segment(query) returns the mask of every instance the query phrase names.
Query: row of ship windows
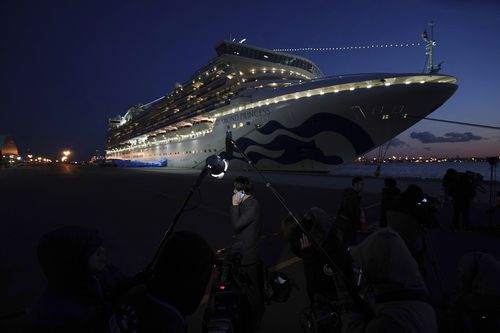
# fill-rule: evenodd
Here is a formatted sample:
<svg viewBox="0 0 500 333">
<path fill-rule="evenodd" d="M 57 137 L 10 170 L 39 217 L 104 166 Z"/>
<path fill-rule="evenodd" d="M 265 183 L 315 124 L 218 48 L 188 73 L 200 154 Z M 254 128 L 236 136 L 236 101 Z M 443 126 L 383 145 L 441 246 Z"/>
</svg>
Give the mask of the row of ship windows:
<svg viewBox="0 0 500 333">
<path fill-rule="evenodd" d="M 211 153 L 215 153 L 216 151 L 216 149 L 205 149 L 203 150 L 198 150 L 186 151 L 178 152 L 180 151 L 174 152 L 172 152 L 165 154 L 169 156 L 175 155 L 186 154 L 192 154 Z M 159 153 L 157 154 L 153 154 L 153 156 L 163 156 L 164 154 Z"/>
</svg>

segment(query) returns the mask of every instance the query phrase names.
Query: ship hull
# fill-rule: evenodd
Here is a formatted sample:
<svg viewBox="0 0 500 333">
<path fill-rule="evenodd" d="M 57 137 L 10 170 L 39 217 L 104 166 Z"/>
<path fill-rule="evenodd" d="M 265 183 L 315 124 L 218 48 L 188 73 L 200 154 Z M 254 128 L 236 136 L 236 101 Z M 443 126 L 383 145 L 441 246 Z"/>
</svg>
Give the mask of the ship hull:
<svg viewBox="0 0 500 333">
<path fill-rule="evenodd" d="M 453 82 L 433 82 L 391 85 L 391 86 L 358 87 L 334 92 L 306 95 L 304 91 L 316 92 L 323 87 L 330 87 L 339 83 L 332 79 L 313 83 L 301 87 L 301 96 L 281 101 L 270 99 L 265 99 L 261 106 L 220 114 L 212 128 L 203 135 L 199 135 L 172 142 L 160 141 L 137 147 L 133 147 L 117 152 L 108 152 L 107 158 L 151 162 L 177 168 L 202 168 L 207 157 L 225 150 L 226 131 L 231 131 L 237 145 L 230 169 L 244 168 L 247 164 L 237 150 L 242 150 L 259 169 L 267 170 L 328 172 L 340 164 L 353 161 L 357 157 L 390 140 L 435 110 L 453 95 L 458 86 Z"/>
</svg>

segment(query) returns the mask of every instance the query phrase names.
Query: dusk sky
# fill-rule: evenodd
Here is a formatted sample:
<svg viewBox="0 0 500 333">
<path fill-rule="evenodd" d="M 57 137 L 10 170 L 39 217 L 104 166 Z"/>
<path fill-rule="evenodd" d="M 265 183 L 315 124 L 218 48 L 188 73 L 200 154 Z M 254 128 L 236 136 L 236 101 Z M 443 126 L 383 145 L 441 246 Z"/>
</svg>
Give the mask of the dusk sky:
<svg viewBox="0 0 500 333">
<path fill-rule="evenodd" d="M 171 92 L 174 82 L 183 82 L 215 56 L 214 45 L 230 35 L 239 39 L 246 38 L 248 44 L 268 48 L 337 47 L 400 43 L 421 43 L 420 34 L 432 20 L 435 24 L 434 36 L 438 43 L 435 53 L 436 62 L 444 62 L 441 73 L 457 76 L 459 87 L 455 95 L 429 117 L 500 126 L 500 0 L 342 1 L 169 1 L 137 0 L 107 1 L 3 0 L 0 4 L 0 30 L 2 45 L 0 56 L 0 134 L 12 134 L 22 155 L 29 149 L 34 153 L 57 157 L 63 148 L 73 149 L 76 159 L 88 159 L 96 149 L 103 151 L 108 118 L 125 113 L 130 105 L 149 102 Z M 388 151 L 388 155 L 481 156 L 500 155 L 500 131 L 439 123 L 424 120 L 398 136 Z M 313 60 L 326 75 L 375 72 L 422 72 L 425 61 L 425 51 L 422 45 L 414 47 L 296 53 Z"/>
</svg>

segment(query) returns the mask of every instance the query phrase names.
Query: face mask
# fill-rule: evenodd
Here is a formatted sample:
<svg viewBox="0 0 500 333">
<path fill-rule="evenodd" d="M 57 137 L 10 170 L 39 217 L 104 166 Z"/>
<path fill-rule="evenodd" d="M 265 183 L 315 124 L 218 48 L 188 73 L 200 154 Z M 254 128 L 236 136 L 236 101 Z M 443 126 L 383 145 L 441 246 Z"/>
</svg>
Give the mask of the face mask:
<svg viewBox="0 0 500 333">
<path fill-rule="evenodd" d="M 239 191 L 236 193 L 240 201 L 242 200 L 245 194 L 243 191 Z"/>
</svg>

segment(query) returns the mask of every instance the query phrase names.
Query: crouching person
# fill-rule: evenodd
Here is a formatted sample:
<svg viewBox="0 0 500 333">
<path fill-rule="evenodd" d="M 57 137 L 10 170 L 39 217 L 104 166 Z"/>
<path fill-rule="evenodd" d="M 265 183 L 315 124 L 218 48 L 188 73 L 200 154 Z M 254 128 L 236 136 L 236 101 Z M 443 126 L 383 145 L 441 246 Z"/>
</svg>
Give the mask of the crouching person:
<svg viewBox="0 0 500 333">
<path fill-rule="evenodd" d="M 311 236 L 314 239 L 309 239 L 290 216 L 285 219 L 282 223 L 283 235 L 288 242 L 291 250 L 295 255 L 303 259 L 304 273 L 306 278 L 307 290 L 311 305 L 314 305 L 318 297 L 323 298 L 331 302 L 337 300 L 337 291 L 335 285 L 335 279 L 336 272 L 325 255 L 317 246 L 321 246 L 334 261 L 337 266 L 348 279 L 353 281 L 352 266 L 352 260 L 344 244 L 337 236 L 337 231 L 330 216 L 322 209 L 318 207 L 311 207 L 304 215 L 301 219 L 301 224 Z"/>
<path fill-rule="evenodd" d="M 186 316 L 195 312 L 201 302 L 210 279 L 213 267 L 213 251 L 202 237 L 193 232 L 181 231 L 173 234 L 161 250 L 150 278 L 144 283 L 136 286 L 123 295 L 109 321 L 108 333 L 140 333 L 147 332 L 174 333 L 187 331 Z"/>
<path fill-rule="evenodd" d="M 368 237 L 360 244 L 350 250 L 359 275 L 355 280 L 375 292 L 370 303 L 374 313 L 374 318 L 365 318 L 353 304 L 345 290 L 338 290 L 343 295 L 343 302 L 345 306 L 345 310 L 342 315 L 342 332 L 413 332 L 432 333 L 438 331 L 435 312 L 428 300 L 428 293 L 415 261 L 400 236 L 389 228 L 384 228 Z"/>
<path fill-rule="evenodd" d="M 33 307 L 29 315 L 31 332 L 105 332 L 113 295 L 115 290 L 119 289 L 127 281 L 115 268 L 107 264 L 105 251 L 97 230 L 74 226 L 65 226 L 48 233 L 41 238 L 37 249 L 37 253 L 40 264 L 48 283 L 47 288 Z"/>
</svg>

